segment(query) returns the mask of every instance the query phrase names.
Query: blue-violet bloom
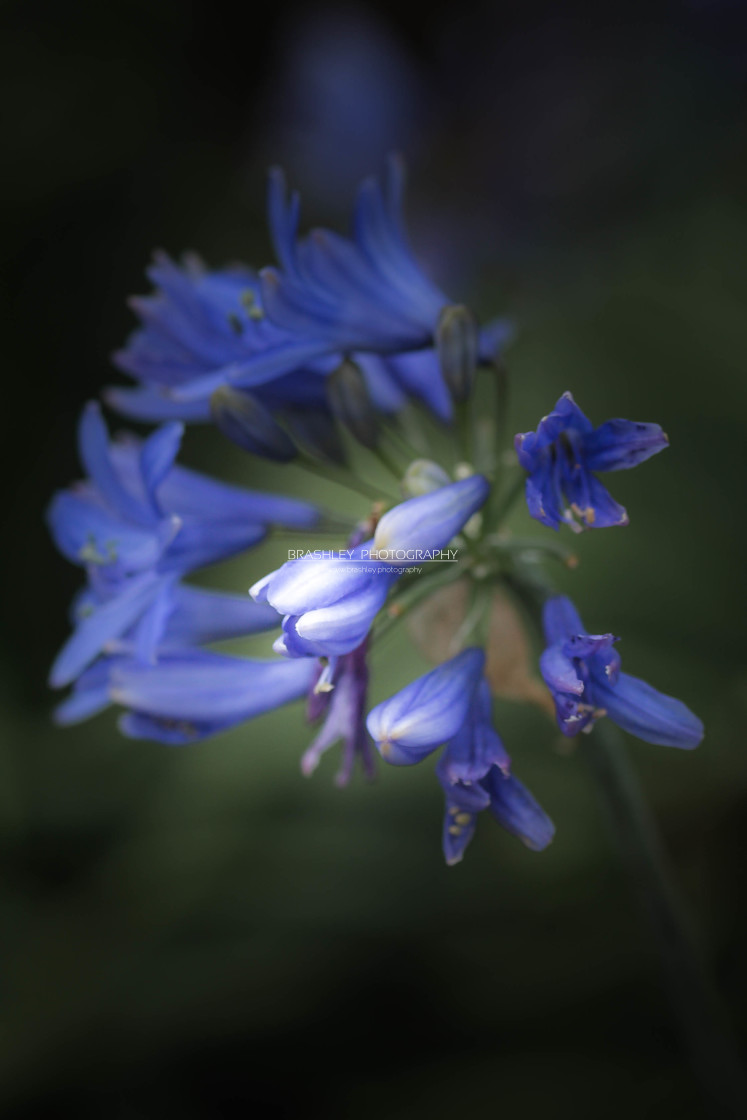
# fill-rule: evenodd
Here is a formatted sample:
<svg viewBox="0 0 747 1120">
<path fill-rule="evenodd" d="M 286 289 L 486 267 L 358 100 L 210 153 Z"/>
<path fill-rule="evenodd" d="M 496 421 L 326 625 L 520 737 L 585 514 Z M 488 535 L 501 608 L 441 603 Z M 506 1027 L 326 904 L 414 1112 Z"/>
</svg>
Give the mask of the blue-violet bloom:
<svg viewBox="0 0 747 1120">
<path fill-rule="evenodd" d="M 379 704 L 369 714 L 366 725 L 384 760 L 396 765 L 414 765 L 457 734 L 467 718 L 475 692 L 482 677 L 485 661 L 484 650 L 470 647 L 406 686 L 392 697 Z"/>
<path fill-rule="evenodd" d="M 526 499 L 531 516 L 557 531 L 562 522 L 567 523 L 574 531 L 629 524 L 626 509 L 615 501 L 593 472 L 615 471 L 634 467 L 668 446 L 667 436 L 658 424 L 612 419 L 595 428 L 577 405 L 570 392 L 561 396 L 552 412 L 541 420 L 536 431 L 516 435 L 515 446 L 521 467 L 527 472 Z"/>
<path fill-rule="evenodd" d="M 558 724 L 564 735 L 571 737 L 583 730 L 590 730 L 596 720 L 605 715 L 624 730 L 649 743 L 688 749 L 696 747 L 704 736 L 703 724 L 682 702 L 659 692 L 643 681 L 620 671 L 620 657 L 613 645 L 617 640 L 612 634 L 588 635 L 575 607 L 566 596 L 557 596 L 548 600 L 544 606 L 543 620 L 547 646 L 540 660 L 541 673 L 553 696 Z"/>
<path fill-rule="evenodd" d="M 330 554 L 314 554 L 291 560 L 253 585 L 249 592 L 257 602 L 269 602 L 283 617 L 282 634 L 275 644 L 275 650 L 289 657 L 320 656 L 335 657 L 352 651 L 364 640 L 376 615 L 383 605 L 390 589 L 408 565 L 424 563 L 435 552 L 443 549 L 483 503 L 489 491 L 489 485 L 482 476 L 476 475 L 396 506 L 381 518 L 373 540 L 341 552 Z"/>
<path fill-rule="evenodd" d="M 262 540 L 273 523 L 306 529 L 318 522 L 318 510 L 308 503 L 275 495 L 246 491 L 173 465 L 182 437 L 182 424 L 172 422 L 162 426 L 142 443 L 133 439 L 111 445 L 98 404 L 88 403 L 79 428 L 79 453 L 89 479 L 54 497 L 47 516 L 55 544 L 69 560 L 85 569 L 89 588 L 78 604 L 76 629 L 53 665 L 50 681 L 54 688 L 70 683 L 112 642 L 126 634 L 137 623 L 143 627 L 143 641 L 148 645 L 148 631 L 158 627 L 168 602 L 164 595 L 184 574 L 238 553 Z"/>
<path fill-rule="evenodd" d="M 71 693 L 54 711 L 55 722 L 65 726 L 78 723 L 99 713 L 110 705 L 110 675 L 113 667 L 129 659 L 152 665 L 161 656 L 216 642 L 273 629 L 280 625 L 280 616 L 267 604 L 257 604 L 245 596 L 206 590 L 181 584 L 165 587 L 157 602 L 157 609 L 150 611 L 121 636 L 108 642 L 105 654 L 99 657 L 75 679 Z M 76 599 L 73 609 L 73 626 L 78 625 L 91 609 L 92 592 L 86 591 Z"/>
<path fill-rule="evenodd" d="M 369 676 L 366 655 L 366 640 L 351 652 L 335 659 L 331 671 L 320 663 L 308 698 L 307 713 L 309 720 L 315 721 L 323 717 L 324 721 L 318 734 L 303 756 L 301 764 L 302 772 L 309 777 L 318 765 L 322 755 L 339 740 L 343 741 L 342 763 L 335 780 L 337 785 L 343 786 L 349 783 L 356 759 L 360 759 L 365 775 L 372 778 L 374 771 L 374 758 L 365 722 L 365 711 Z"/>
<path fill-rule="evenodd" d="M 165 655 L 154 665 L 147 665 L 130 660 L 121 662 L 110 670 L 109 699 L 130 710 L 120 718 L 120 729 L 128 737 L 154 739 L 170 745 L 184 745 L 216 734 L 305 695 L 313 679 L 315 667 L 312 661 L 259 660 L 239 658 L 213 652 L 192 650 Z"/>
</svg>

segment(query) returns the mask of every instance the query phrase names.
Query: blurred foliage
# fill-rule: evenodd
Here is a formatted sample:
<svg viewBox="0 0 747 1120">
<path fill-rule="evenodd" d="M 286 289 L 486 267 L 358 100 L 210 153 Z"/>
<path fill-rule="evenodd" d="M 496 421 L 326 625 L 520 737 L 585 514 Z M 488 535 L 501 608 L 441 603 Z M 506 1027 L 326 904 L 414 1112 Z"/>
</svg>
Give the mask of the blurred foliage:
<svg viewBox="0 0 747 1120">
<path fill-rule="evenodd" d="M 429 767 L 381 771 L 375 784 L 335 790 L 331 758 L 306 782 L 297 767 L 308 734 L 299 705 L 192 749 L 174 750 L 119 738 L 113 714 L 64 733 L 50 727 L 45 672 L 67 629 L 63 609 L 77 582 L 46 540 L 40 514 L 53 488 L 76 476 L 73 427 L 82 403 L 112 377 L 106 357 L 133 324 L 122 297 L 144 286 L 142 271 L 152 247 L 197 248 L 211 261 L 266 257 L 260 166 L 286 149 L 263 110 L 284 98 L 273 84 L 293 11 L 255 13 L 251 40 L 214 5 L 116 3 L 107 7 L 4 4 L 3 73 L 13 110 L 3 216 L 6 404 L 2 418 L 6 476 L 0 812 L 3 860 L 0 1097 L 6 1117 L 211 1118 L 246 1114 L 436 1120 L 473 1109 L 593 1120 L 604 1117 L 704 1115 L 660 986 L 654 951 L 612 854 L 588 774 L 541 712 L 502 700 L 497 720 L 519 772 L 557 822 L 557 841 L 538 857 L 484 820 L 462 866 L 445 869 L 439 848 L 441 795 Z M 591 628 L 620 633 L 624 667 L 689 702 L 709 728 L 705 744 L 692 755 L 631 742 L 631 755 L 654 808 L 707 957 L 743 1032 L 747 915 L 741 885 L 747 798 L 744 734 L 747 680 L 741 617 L 747 322 L 743 61 L 747 45 L 739 11 L 726 4 L 611 8 L 594 23 L 539 3 L 435 12 L 427 29 L 416 11 L 392 3 L 369 13 L 417 67 L 419 96 L 432 99 L 413 174 L 412 225 L 426 256 L 455 277 L 478 252 L 473 295 L 480 310 L 510 313 L 520 329 L 508 361 L 512 377 L 511 430 L 529 430 L 568 387 L 596 423 L 614 414 L 665 423 L 673 447 L 640 470 L 610 478 L 612 493 L 631 510 L 631 529 L 583 536 L 580 568 L 556 573 Z M 228 478 L 310 493 L 355 512 L 355 501 L 331 487 L 310 487 L 297 470 L 253 464 L 207 431 L 187 434 L 186 458 Z M 243 589 L 301 541 L 278 539 L 206 576 L 211 585 Z M 398 633 L 374 659 L 374 699 L 381 698 L 426 665 Z M 235 647 L 264 651 L 266 638 Z"/>
</svg>

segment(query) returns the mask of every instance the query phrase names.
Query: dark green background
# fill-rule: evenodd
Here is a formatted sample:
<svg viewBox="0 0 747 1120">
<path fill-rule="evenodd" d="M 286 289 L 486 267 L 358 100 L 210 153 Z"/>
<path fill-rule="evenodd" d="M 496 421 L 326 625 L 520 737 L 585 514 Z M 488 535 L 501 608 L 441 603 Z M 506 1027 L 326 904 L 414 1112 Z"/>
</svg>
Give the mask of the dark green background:
<svg viewBox="0 0 747 1120">
<path fill-rule="evenodd" d="M 2 961 L 0 1095 L 5 1116 L 200 1119 L 254 1115 L 399 1120 L 475 1115 L 587 1117 L 707 1116 L 678 1040 L 648 935 L 611 850 L 591 781 L 578 755 L 561 755 L 552 725 L 512 704 L 499 705 L 498 720 L 516 767 L 557 823 L 557 840 L 544 855 L 530 854 L 486 819 L 461 867 L 445 869 L 439 847 L 442 798 L 429 767 L 382 771 L 374 785 L 333 788 L 331 759 L 307 782 L 297 764 L 309 736 L 299 705 L 183 752 L 118 738 L 113 715 L 64 732 L 52 729 L 45 673 L 66 632 L 65 606 L 78 581 L 47 541 L 41 515 L 52 490 L 77 476 L 73 428 L 82 403 L 114 376 L 106 359 L 133 324 L 123 296 L 144 289 L 142 270 L 153 247 L 199 249 L 214 265 L 235 257 L 265 262 L 262 167 L 284 153 L 270 107 L 295 8 L 249 12 L 247 23 L 215 4 L 117 3 L 106 5 L 5 4 L 0 57 L 10 127 L 5 135 L 3 397 L 5 618 L 2 649 L 0 775 Z M 414 62 L 426 92 L 425 131 L 411 154 L 413 229 L 424 251 L 446 224 L 477 309 L 511 314 L 521 329 L 511 354 L 512 430 L 529 430 L 568 387 L 595 422 L 618 415 L 663 423 L 673 446 L 639 471 L 612 477 L 611 490 L 631 510 L 631 528 L 583 536 L 579 571 L 563 577 L 591 629 L 620 633 L 625 667 L 686 700 L 707 723 L 707 739 L 693 755 L 631 742 L 629 751 L 657 817 L 698 935 L 739 1035 L 745 1027 L 746 672 L 742 599 L 745 542 L 744 463 L 747 366 L 744 86 L 747 38 L 741 5 L 612 5 L 593 19 L 575 5 L 463 5 L 423 17 L 401 5 L 380 5 L 377 18 Z M 185 457 L 223 476 L 280 489 L 286 472 L 252 463 L 208 433 L 188 433 Z M 242 591 L 296 542 L 283 540 L 209 574 L 212 584 Z M 400 638 L 373 662 L 376 700 L 413 676 L 420 664 Z M 311 202 L 312 216 L 336 219 L 321 202 Z M 296 493 L 307 484 L 290 468 Z"/>
</svg>

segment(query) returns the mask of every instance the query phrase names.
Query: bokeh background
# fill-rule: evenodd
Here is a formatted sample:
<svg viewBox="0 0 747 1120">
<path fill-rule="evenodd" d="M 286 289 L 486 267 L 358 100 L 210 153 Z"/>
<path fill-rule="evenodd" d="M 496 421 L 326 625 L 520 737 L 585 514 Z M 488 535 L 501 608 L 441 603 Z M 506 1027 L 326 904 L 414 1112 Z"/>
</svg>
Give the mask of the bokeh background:
<svg viewBox="0 0 747 1120">
<path fill-rule="evenodd" d="M 521 773 L 557 822 L 557 840 L 544 855 L 531 854 L 485 820 L 462 866 L 446 870 L 439 851 L 441 796 L 427 765 L 336 790 L 331 759 L 307 782 L 297 768 L 308 734 L 299 705 L 189 750 L 120 739 L 113 714 L 66 732 L 52 729 L 46 671 L 67 630 L 66 607 L 78 580 L 48 543 L 42 513 L 52 490 L 78 476 L 73 433 L 80 406 L 116 376 L 107 359 L 134 325 L 124 296 L 147 289 L 143 271 L 153 248 L 199 250 L 211 264 L 269 259 L 263 216 L 264 168 L 280 160 L 303 192 L 307 220 L 344 223 L 355 183 L 398 147 L 411 166 L 410 223 L 420 255 L 452 293 L 515 319 L 511 429 L 528 430 L 568 387 L 595 421 L 618 415 L 663 422 L 673 447 L 639 471 L 614 477 L 614 492 L 633 512 L 631 529 L 584 536 L 579 570 L 564 577 L 591 627 L 622 634 L 625 666 L 684 699 L 707 721 L 708 739 L 693 755 L 631 742 L 630 753 L 660 826 L 704 956 L 718 980 L 736 1034 L 745 1030 L 747 908 L 743 891 L 747 796 L 744 582 L 747 243 L 745 97 L 747 9 L 735 0 L 609 4 L 595 9 L 541 1 L 444 6 L 283 4 L 237 9 L 183 0 L 58 3 L 4 3 L 0 67 L 4 87 L 3 258 L 3 622 L 0 743 L 1 913 L 0 1105 L 4 1116 L 203 1120 L 250 1116 L 418 1120 L 473 1114 L 589 1118 L 707 1116 L 670 1012 L 651 940 L 610 845 L 590 776 L 541 715 L 505 702 L 499 723 Z M 185 456 L 224 477 L 304 492 L 300 474 L 255 464 L 207 432 L 189 432 Z M 289 542 L 276 543 L 207 575 L 208 584 L 241 590 L 271 566 Z M 422 666 L 398 640 L 374 664 L 377 699 Z"/>
</svg>

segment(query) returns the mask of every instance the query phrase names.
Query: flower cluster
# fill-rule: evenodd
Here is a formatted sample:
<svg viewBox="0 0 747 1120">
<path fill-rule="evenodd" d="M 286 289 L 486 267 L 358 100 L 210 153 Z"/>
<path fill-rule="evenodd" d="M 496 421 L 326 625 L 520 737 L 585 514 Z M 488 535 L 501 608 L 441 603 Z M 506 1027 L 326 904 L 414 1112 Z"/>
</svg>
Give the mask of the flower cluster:
<svg viewBox="0 0 747 1120">
<path fill-rule="evenodd" d="M 523 479 L 529 515 L 554 530 L 565 524 L 575 531 L 628 524 L 628 516 L 595 475 L 638 465 L 668 445 L 659 425 L 614 419 L 594 428 L 567 392 L 533 432 L 515 436 L 517 461 L 509 465 L 491 414 L 505 401 L 502 351 L 512 332 L 503 318 L 480 326 L 468 306 L 450 299 L 419 268 L 404 232 L 402 164 L 393 158 L 382 182 L 367 179 L 359 190 L 350 237 L 319 228 L 299 237 L 299 201 L 278 170 L 270 173 L 267 216 L 277 264 L 257 271 L 241 266 L 213 272 L 193 256 L 178 264 L 160 253 L 149 272 L 154 294 L 131 301 L 141 324 L 113 361 L 136 385 L 107 389 L 105 402 L 126 417 L 160 425 L 144 441 L 127 434 L 111 440 L 97 403 L 85 406 L 78 435 L 84 481 L 54 496 L 47 518 L 57 548 L 86 575 L 72 608 L 72 633 L 53 664 L 50 684 L 73 689 L 55 712 L 60 724 L 76 723 L 116 703 L 123 734 L 182 746 L 306 696 L 308 720 L 321 724 L 301 763 L 309 775 L 334 743 L 343 743 L 338 784 L 348 783 L 357 762 L 373 775 L 375 751 L 392 766 L 415 765 L 440 750 L 435 772 L 445 797 L 443 848 L 448 864 L 460 861 L 483 809 L 533 851 L 545 848 L 555 832 L 551 820 L 518 778 L 492 719 L 495 680 L 486 664 L 491 596 L 499 589 L 541 609 L 546 645 L 538 664 L 564 736 L 590 731 L 602 716 L 650 743 L 691 749 L 702 739 L 702 725 L 686 706 L 621 671 L 615 636 L 587 633 L 574 606 L 529 573 L 523 551 L 512 547 L 503 522 Z M 347 520 L 296 498 L 230 486 L 176 464 L 186 423 L 208 423 L 247 452 L 280 464 L 293 460 L 362 494 L 359 519 Z M 369 710 L 369 673 L 388 632 L 452 583 L 466 590 L 464 615 L 453 623 L 446 655 L 433 639 L 435 667 Z M 250 551 L 277 529 L 306 535 L 285 564 L 253 582 L 249 595 L 207 591 L 185 581 L 205 566 Z M 211 649 L 218 641 L 272 631 L 263 661 Z M 320 548 L 321 531 L 340 533 L 337 548 Z M 534 541 L 531 552 L 559 552 Z"/>
</svg>

